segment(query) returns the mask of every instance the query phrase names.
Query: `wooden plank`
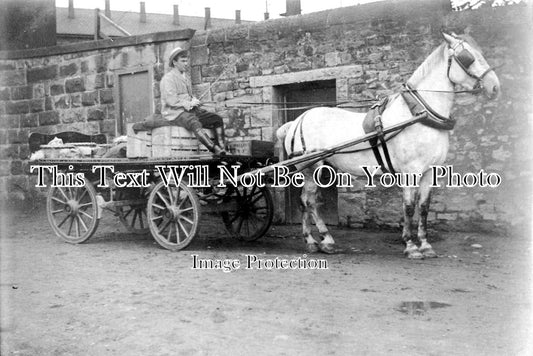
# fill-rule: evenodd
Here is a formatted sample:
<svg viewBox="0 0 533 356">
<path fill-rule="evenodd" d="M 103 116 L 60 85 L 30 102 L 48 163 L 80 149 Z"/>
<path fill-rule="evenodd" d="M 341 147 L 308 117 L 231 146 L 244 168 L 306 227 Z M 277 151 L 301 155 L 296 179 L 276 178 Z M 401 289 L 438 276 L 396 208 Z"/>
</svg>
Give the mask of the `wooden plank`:
<svg viewBox="0 0 533 356">
<path fill-rule="evenodd" d="M 131 36 L 131 33 L 130 33 L 122 27 L 109 18 L 103 14 L 100 13 L 99 16 L 110 24 L 122 33 L 127 36 Z"/>
</svg>

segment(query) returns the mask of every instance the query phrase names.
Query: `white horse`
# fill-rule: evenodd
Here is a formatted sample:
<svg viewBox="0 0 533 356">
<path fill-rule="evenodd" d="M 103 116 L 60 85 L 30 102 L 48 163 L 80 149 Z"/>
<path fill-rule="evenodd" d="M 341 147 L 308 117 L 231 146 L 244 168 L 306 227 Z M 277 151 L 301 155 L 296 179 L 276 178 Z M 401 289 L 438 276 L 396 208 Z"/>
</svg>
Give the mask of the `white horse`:
<svg viewBox="0 0 533 356">
<path fill-rule="evenodd" d="M 500 87 L 499 80 L 492 68 L 486 62 L 479 47 L 471 37 L 443 34 L 445 42 L 430 54 L 409 79 L 402 95 L 396 95 L 391 97 L 381 117 L 384 129 L 410 119 L 414 116 L 408 105 L 408 101 L 417 103 L 418 107 L 415 112 L 423 109 L 428 113 L 429 123 L 416 123 L 403 129 L 399 133 L 386 135 L 390 161 L 396 172 L 417 174 L 421 177 L 417 187 L 403 188 L 403 202 L 404 220 L 402 237 L 406 245 L 404 252 L 410 259 L 420 259 L 426 257 L 437 257 L 427 239 L 427 218 L 430 201 L 430 166 L 438 166 L 444 163 L 449 147 L 449 127 L 443 129 L 442 124 L 454 123 L 449 117 L 453 104 L 456 84 L 475 93 L 484 92 L 489 99 L 494 99 L 499 95 Z M 318 151 L 365 135 L 362 125 L 365 114 L 355 113 L 339 108 L 314 108 L 304 113 L 295 120 L 285 124 L 277 130 L 277 134 L 288 154 Z M 356 175 L 363 175 L 361 166 L 376 166 L 376 159 L 368 143 L 364 143 L 352 148 L 369 148 L 353 152 L 340 152 L 304 169 L 305 183 L 301 193 L 303 234 L 307 245 L 307 251 L 331 253 L 335 252 L 334 241 L 317 209 L 317 185 L 312 176 L 315 168 L 326 163 L 341 171 Z M 412 240 L 412 222 L 417 202 L 419 211 L 418 231 L 419 247 Z M 318 229 L 321 239 L 320 244 L 312 237 L 310 221 L 312 216 Z"/>
</svg>

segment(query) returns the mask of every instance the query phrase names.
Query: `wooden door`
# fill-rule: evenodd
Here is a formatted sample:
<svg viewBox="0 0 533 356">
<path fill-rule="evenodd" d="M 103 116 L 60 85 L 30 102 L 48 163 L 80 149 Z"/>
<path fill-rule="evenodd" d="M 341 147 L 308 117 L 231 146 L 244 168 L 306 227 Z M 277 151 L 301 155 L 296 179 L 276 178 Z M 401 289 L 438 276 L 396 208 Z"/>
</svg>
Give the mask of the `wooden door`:
<svg viewBox="0 0 533 356">
<path fill-rule="evenodd" d="M 117 134 L 122 135 L 126 134 L 126 123 L 133 123 L 142 121 L 147 117 L 153 113 L 152 79 L 151 72 L 147 69 L 142 69 L 123 71 L 116 74 L 117 83 L 116 87 L 118 90 L 118 101 L 117 105 L 118 109 Z"/>
</svg>

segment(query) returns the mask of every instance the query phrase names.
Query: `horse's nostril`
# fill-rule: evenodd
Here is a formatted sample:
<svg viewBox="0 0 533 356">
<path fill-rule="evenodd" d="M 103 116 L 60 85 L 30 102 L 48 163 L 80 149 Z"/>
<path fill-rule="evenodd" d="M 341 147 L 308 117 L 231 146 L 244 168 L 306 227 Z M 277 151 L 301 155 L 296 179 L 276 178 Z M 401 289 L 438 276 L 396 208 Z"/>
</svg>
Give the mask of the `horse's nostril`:
<svg viewBox="0 0 533 356">
<path fill-rule="evenodd" d="M 493 99 L 497 98 L 499 89 L 497 85 L 495 85 L 491 87 L 486 87 L 487 89 L 485 93 L 486 95 L 489 99 Z"/>
</svg>

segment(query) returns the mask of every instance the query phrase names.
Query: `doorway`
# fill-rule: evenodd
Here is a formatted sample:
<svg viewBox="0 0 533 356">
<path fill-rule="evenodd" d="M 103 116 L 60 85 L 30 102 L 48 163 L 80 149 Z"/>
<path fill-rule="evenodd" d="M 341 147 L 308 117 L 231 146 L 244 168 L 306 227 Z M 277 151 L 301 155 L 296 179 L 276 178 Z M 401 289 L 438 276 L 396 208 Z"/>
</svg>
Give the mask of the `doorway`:
<svg viewBox="0 0 533 356">
<path fill-rule="evenodd" d="M 281 118 L 283 123 L 295 120 L 295 119 L 310 108 L 304 108 L 315 105 L 326 105 L 326 103 L 336 104 L 336 82 L 334 79 L 283 85 L 275 87 L 279 98 L 285 103 L 284 108 L 289 110 L 284 110 Z M 320 211 L 327 225 L 337 225 L 339 220 L 338 218 L 337 187 L 334 185 L 327 188 L 319 188 L 322 203 Z M 301 223 L 300 197 L 302 189 L 291 186 L 285 192 L 285 219 L 287 223 Z"/>
<path fill-rule="evenodd" d="M 117 135 L 126 135 L 126 124 L 140 122 L 153 113 L 153 98 L 152 81 L 153 75 L 151 69 L 141 67 L 122 71 L 117 71 L 115 75 L 117 106 L 118 113 L 117 118 Z"/>
</svg>

